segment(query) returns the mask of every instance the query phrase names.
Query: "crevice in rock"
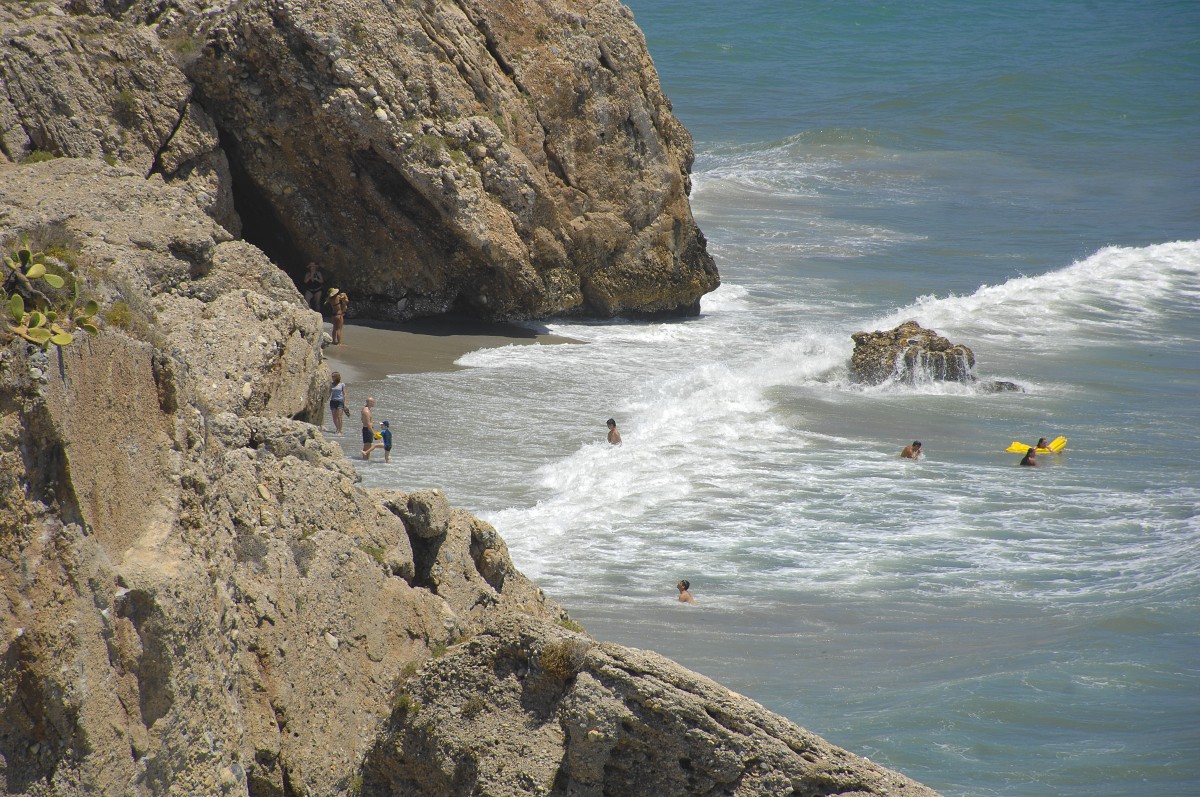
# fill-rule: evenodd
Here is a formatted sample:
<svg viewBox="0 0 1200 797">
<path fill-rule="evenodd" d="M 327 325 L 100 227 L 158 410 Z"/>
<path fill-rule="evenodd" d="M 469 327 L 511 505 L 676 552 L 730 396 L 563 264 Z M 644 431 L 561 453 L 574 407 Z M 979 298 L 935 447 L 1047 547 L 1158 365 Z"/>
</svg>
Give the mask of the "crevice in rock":
<svg viewBox="0 0 1200 797">
<path fill-rule="evenodd" d="M 149 729 L 156 721 L 168 713 L 174 703 L 174 694 L 171 682 L 171 652 L 164 641 L 167 625 L 161 611 L 150 594 L 143 590 L 130 590 L 117 597 L 116 605 L 117 613 L 131 621 L 141 641 L 141 651 L 136 662 L 136 674 L 139 691 L 139 701 L 143 724 Z"/>
<path fill-rule="evenodd" d="M 307 259 L 294 242 L 295 238 L 268 197 L 257 185 L 246 168 L 235 136 L 223 129 L 218 129 L 218 138 L 223 144 L 231 174 L 231 189 L 235 211 L 242 220 L 242 238 L 260 249 L 289 276 L 300 291 Z"/>
<path fill-rule="evenodd" d="M 147 177 L 156 174 L 161 174 L 166 182 L 173 176 L 167 174 L 164 170 L 162 164 L 163 153 L 170 147 L 172 142 L 182 127 L 187 116 L 188 106 L 191 100 L 190 95 L 184 102 L 181 108 L 177 109 L 177 115 L 174 125 L 169 133 L 163 140 L 155 152 Z"/>
<path fill-rule="evenodd" d="M 0 715 L 0 757 L 6 763 L 3 772 L 7 794 L 43 793 L 37 784 L 44 783 L 48 788 L 56 771 L 65 760 L 77 758 L 80 745 L 77 710 L 65 701 L 63 691 L 58 685 L 47 683 L 36 672 L 37 656 L 33 645 L 26 636 L 20 636 L 10 644 L 0 659 L 0 694 L 5 697 Z"/>
<path fill-rule="evenodd" d="M 437 240 L 438 231 L 444 226 L 441 214 L 407 178 L 389 162 L 372 149 L 357 150 L 352 157 L 355 172 L 372 182 L 379 193 L 386 200 L 428 238 L 437 242 L 441 250 L 447 254 L 453 251 L 452 243 Z"/>
<path fill-rule="evenodd" d="M 87 530 L 72 484 L 65 448 L 44 405 L 39 405 L 25 416 L 26 422 L 20 444 L 20 450 L 28 480 L 28 497 L 49 506 L 59 517 L 64 525 L 77 524 Z"/>
<path fill-rule="evenodd" d="M 414 576 L 409 585 L 414 587 L 427 589 L 434 594 L 438 594 L 438 585 L 433 573 L 434 567 L 437 563 L 441 546 L 445 539 L 445 535 L 431 538 L 424 538 L 410 532 L 408 535 L 413 554 L 414 570 Z"/>
<path fill-rule="evenodd" d="M 515 70 L 500 51 L 498 41 L 485 20 L 472 15 L 467 7 L 460 2 L 456 4 L 465 17 L 470 20 L 479 32 L 481 36 L 486 50 L 502 71 L 506 75 L 515 82 L 516 75 Z"/>
<path fill-rule="evenodd" d="M 549 143 L 549 136 L 548 131 L 543 139 L 543 149 L 550 171 L 568 187 L 574 188 L 565 168 L 559 159 L 550 148 Z"/>
</svg>

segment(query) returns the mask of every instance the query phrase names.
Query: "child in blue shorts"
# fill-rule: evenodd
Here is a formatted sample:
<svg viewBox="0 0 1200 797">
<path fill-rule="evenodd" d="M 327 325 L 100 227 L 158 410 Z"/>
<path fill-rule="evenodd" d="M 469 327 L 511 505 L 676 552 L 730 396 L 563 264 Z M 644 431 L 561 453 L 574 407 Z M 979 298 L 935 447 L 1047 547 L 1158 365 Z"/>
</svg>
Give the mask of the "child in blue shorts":
<svg viewBox="0 0 1200 797">
<path fill-rule="evenodd" d="M 381 422 L 381 428 L 378 436 L 380 439 L 364 451 L 364 456 L 369 459 L 369 454 L 373 451 L 380 448 L 384 449 L 385 463 L 390 463 L 390 452 L 392 449 L 392 434 L 389 421 L 385 420 Z"/>
</svg>

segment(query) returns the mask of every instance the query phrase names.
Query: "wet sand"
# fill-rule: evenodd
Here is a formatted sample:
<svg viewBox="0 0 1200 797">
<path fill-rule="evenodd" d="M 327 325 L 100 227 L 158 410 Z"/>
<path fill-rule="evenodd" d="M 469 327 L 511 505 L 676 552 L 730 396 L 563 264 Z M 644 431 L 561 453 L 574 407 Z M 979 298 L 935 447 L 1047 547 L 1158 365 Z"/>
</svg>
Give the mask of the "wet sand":
<svg viewBox="0 0 1200 797">
<path fill-rule="evenodd" d="M 460 319 L 425 319 L 400 324 L 389 324 L 381 322 L 355 322 L 344 325 L 342 345 L 326 347 L 325 354 L 331 370 L 340 371 L 343 380 L 349 383 L 384 379 L 391 374 L 458 370 L 454 360 L 469 352 L 480 349 L 518 344 L 553 344 L 578 342 L 548 332 L 509 324 Z M 324 326 L 328 332 L 331 325 L 327 322 Z"/>
</svg>

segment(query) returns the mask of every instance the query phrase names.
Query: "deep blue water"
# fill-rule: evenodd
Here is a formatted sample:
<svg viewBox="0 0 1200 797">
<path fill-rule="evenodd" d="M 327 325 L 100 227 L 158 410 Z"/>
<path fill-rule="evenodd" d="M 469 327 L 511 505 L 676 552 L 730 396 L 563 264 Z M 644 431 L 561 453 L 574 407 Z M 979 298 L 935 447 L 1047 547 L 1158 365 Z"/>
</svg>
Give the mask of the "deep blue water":
<svg viewBox="0 0 1200 797">
<path fill-rule="evenodd" d="M 397 376 L 369 387 L 398 434 L 394 465 L 363 468 L 367 484 L 440 487 L 502 531 L 518 565 L 598 637 L 664 652 L 835 742 L 956 797 L 1200 795 L 1200 162 L 1200 2 L 742 2 L 635 0 L 631 3 L 676 113 L 696 137 L 694 210 L 725 280 L 691 322 L 550 325 L 589 345 L 507 347 L 467 354 L 459 372 Z M 991 395 L 968 386 L 929 384 L 862 389 L 847 378 L 851 331 L 888 328 L 910 317 L 974 348 L 981 378 L 1018 381 L 1027 392 Z M 1068 451 L 1023 470 L 1004 446 L 1063 433 Z M 605 417 L 618 417 L 626 443 L 616 450 L 602 442 Z M 925 442 L 925 460 L 901 463 L 895 454 L 913 438 Z M 678 606 L 672 584 L 689 577 L 699 604 Z"/>
</svg>

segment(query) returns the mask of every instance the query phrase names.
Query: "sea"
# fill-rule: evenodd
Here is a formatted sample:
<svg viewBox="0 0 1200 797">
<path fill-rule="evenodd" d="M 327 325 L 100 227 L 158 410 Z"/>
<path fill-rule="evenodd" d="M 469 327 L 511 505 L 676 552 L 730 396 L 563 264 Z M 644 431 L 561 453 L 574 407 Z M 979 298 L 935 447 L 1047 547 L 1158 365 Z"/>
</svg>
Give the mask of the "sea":
<svg viewBox="0 0 1200 797">
<path fill-rule="evenodd" d="M 598 638 L 662 653 L 834 742 L 954 797 L 1196 797 L 1200 788 L 1200 5 L 1194 0 L 910 0 L 629 0 L 675 112 L 696 138 L 693 209 L 722 275 L 722 286 L 702 300 L 700 317 L 670 321 L 551 321 L 534 326 L 579 343 L 501 346 L 467 353 L 452 372 L 401 374 L 352 389 L 375 393 L 397 437 L 391 464 L 359 464 L 365 484 L 410 490 L 435 487 L 500 530 L 518 567 Z M 979 381 L 1011 380 L 1024 390 L 1004 393 L 926 380 L 866 387 L 849 378 L 852 332 L 888 329 L 910 318 L 974 350 Z M 1023 469 L 1008 444 L 1066 435 L 1066 450 Z M 678 580 L 689 579 L 696 605 L 676 601 Z M 919 462 L 897 457 L 913 439 L 925 445 Z M 605 443 L 607 418 L 617 420 L 624 445 Z"/>
</svg>

